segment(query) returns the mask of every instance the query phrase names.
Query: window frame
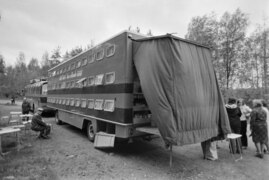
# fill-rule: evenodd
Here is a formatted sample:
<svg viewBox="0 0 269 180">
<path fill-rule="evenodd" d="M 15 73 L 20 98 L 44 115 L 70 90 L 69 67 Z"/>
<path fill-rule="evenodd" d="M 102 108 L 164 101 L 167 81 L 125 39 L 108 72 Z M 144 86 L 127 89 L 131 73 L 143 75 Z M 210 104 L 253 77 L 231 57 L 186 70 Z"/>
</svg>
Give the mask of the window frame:
<svg viewBox="0 0 269 180">
<path fill-rule="evenodd" d="M 83 66 L 87 65 L 88 61 L 86 57 L 82 59 L 81 61 L 81 63 L 82 61 L 81 66 Z M 84 64 L 84 62 L 85 62 L 85 63 Z"/>
<path fill-rule="evenodd" d="M 104 101 L 103 108 L 104 111 L 113 112 L 115 111 L 115 100 L 113 99 L 107 99 Z M 111 103 L 109 102 L 113 102 L 113 108 L 111 109 L 109 109 L 105 107 L 106 105 L 106 103 Z"/>
<path fill-rule="evenodd" d="M 115 44 L 112 44 L 106 47 L 106 57 L 110 57 L 114 55 L 115 53 L 115 48 L 116 50 Z M 113 52 L 110 54 L 108 54 L 108 53 L 109 48 L 113 47 Z"/>
<path fill-rule="evenodd" d="M 81 100 L 78 98 L 76 98 L 75 103 L 75 107 L 80 107 Z"/>
<path fill-rule="evenodd" d="M 116 79 L 116 75 L 115 72 L 107 72 L 109 73 L 105 73 L 105 84 L 113 84 L 114 83 Z M 111 74 L 113 74 L 114 78 L 112 82 L 108 82 L 107 80 L 107 76 Z"/>
<path fill-rule="evenodd" d="M 95 84 L 95 76 L 90 76 L 89 75 L 88 80 L 87 86 L 94 86 Z M 90 80 L 91 78 L 93 80 L 91 85 Z"/>
<path fill-rule="evenodd" d="M 104 58 L 105 52 L 104 54 L 104 50 L 105 49 L 101 48 L 97 50 L 95 54 L 97 55 L 95 55 L 96 57 L 95 56 L 96 61 L 100 61 Z M 101 53 L 102 53 L 100 57 L 98 59 L 98 54 Z"/>
<path fill-rule="evenodd" d="M 88 63 L 93 63 L 95 60 L 95 53 L 91 53 L 88 57 Z"/>
<path fill-rule="evenodd" d="M 70 106 L 74 106 L 74 102 L 75 104 L 74 99 L 74 98 L 70 98 Z"/>
<path fill-rule="evenodd" d="M 95 78 L 94 82 L 95 86 L 103 85 L 104 78 L 104 74 L 99 74 L 95 76 Z M 102 76 L 102 78 L 100 82 L 98 82 L 99 80 L 99 76 Z M 98 81 L 97 82 L 97 80 L 98 80 Z"/>
<path fill-rule="evenodd" d="M 88 109 L 94 109 L 95 104 L 95 100 L 93 99 L 88 99 L 87 106 Z M 89 107 L 91 101 L 92 104 L 91 105 L 93 106 Z"/>
<path fill-rule="evenodd" d="M 104 100 L 102 99 L 96 99 L 94 105 L 94 109 L 97 110 L 103 110 Z M 101 102 L 101 106 L 103 107 L 96 107 L 98 102 Z"/>
<path fill-rule="evenodd" d="M 81 101 L 80 105 L 82 108 L 86 108 L 87 106 L 87 99 L 81 99 Z M 83 105 L 83 102 L 85 102 L 85 105 Z"/>
</svg>

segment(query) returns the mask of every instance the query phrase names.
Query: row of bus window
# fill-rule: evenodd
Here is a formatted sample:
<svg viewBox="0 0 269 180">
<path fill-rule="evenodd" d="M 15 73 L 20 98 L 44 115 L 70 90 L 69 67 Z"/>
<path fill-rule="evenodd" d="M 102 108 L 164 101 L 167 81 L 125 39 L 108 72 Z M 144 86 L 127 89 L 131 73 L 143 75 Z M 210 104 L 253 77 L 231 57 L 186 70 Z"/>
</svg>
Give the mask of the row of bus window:
<svg viewBox="0 0 269 180">
<path fill-rule="evenodd" d="M 83 70 L 76 70 L 78 71 L 75 70 L 73 71 L 72 71 L 68 73 L 61 75 L 59 78 L 60 82 L 61 80 L 65 80 L 68 79 L 82 76 L 82 74 Z"/>
<path fill-rule="evenodd" d="M 115 110 L 115 100 L 107 99 L 106 100 L 102 99 L 88 99 L 70 98 L 57 98 L 52 97 L 48 98 L 48 100 L 49 103 L 58 104 L 67 106 L 71 106 L 85 108 L 93 109 L 98 110 L 102 110 L 112 112 Z"/>
<path fill-rule="evenodd" d="M 87 65 L 87 63 L 93 63 L 95 60 L 98 61 L 102 60 L 105 57 L 103 56 L 109 57 L 114 55 L 115 51 L 115 45 L 113 44 L 109 44 L 111 45 L 107 45 L 104 49 L 104 47 L 100 47 L 97 51 L 92 53 L 87 57 L 86 57 L 81 60 L 79 60 L 60 69 L 54 71 L 50 73 L 49 74 L 50 78 L 51 77 L 62 74 L 63 73 L 74 70 L 83 66 Z"/>
<path fill-rule="evenodd" d="M 115 81 L 115 72 L 108 72 L 110 73 L 101 74 L 94 76 L 86 77 L 72 81 L 62 82 L 54 84 L 49 84 L 49 88 L 50 90 L 61 89 L 76 88 L 80 88 L 88 86 L 96 86 L 106 84 L 113 84 Z"/>
</svg>

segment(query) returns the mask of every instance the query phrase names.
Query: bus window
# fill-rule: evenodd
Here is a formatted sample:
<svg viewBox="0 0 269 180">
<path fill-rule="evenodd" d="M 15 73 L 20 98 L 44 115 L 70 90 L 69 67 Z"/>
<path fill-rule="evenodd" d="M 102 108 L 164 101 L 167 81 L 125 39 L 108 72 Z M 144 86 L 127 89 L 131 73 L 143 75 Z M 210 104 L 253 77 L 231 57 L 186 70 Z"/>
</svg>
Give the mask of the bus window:
<svg viewBox="0 0 269 180">
<path fill-rule="evenodd" d="M 104 105 L 104 111 L 106 111 L 113 112 L 115 107 L 115 101 L 113 100 L 105 100 Z"/>
<path fill-rule="evenodd" d="M 93 53 L 89 55 L 89 63 L 93 63 L 95 58 L 95 54 Z"/>
<path fill-rule="evenodd" d="M 115 72 L 109 72 L 111 73 L 106 73 L 105 76 L 105 84 L 110 84 L 114 83 L 115 79 Z"/>
<path fill-rule="evenodd" d="M 93 109 L 94 107 L 94 99 L 88 99 L 88 107 L 89 109 Z"/>
<path fill-rule="evenodd" d="M 96 53 L 96 60 L 98 61 L 102 59 L 103 59 L 104 55 L 104 49 L 99 49 Z"/>
<path fill-rule="evenodd" d="M 103 108 L 103 104 L 104 100 L 100 99 L 96 99 L 95 102 L 94 109 L 98 110 L 102 110 Z"/>
<path fill-rule="evenodd" d="M 81 60 L 77 61 L 76 66 L 76 68 L 79 68 L 81 65 L 81 61 L 79 61 Z"/>
<path fill-rule="evenodd" d="M 84 58 L 82 61 L 82 65 L 80 66 L 85 66 L 87 63 L 87 58 Z"/>
<path fill-rule="evenodd" d="M 88 79 L 88 86 L 93 86 L 95 81 L 95 77 L 94 76 L 90 76 Z"/>
<path fill-rule="evenodd" d="M 64 105 L 69 105 L 69 99 L 66 99 L 66 104 Z"/>
<path fill-rule="evenodd" d="M 75 106 L 78 107 L 80 106 L 80 99 L 76 99 L 76 103 Z"/>
<path fill-rule="evenodd" d="M 103 80 L 104 74 L 98 74 L 100 75 L 96 75 L 95 80 L 95 85 L 102 85 L 103 84 Z"/>
<path fill-rule="evenodd" d="M 74 99 L 72 97 L 70 100 L 70 106 L 74 106 Z"/>
<path fill-rule="evenodd" d="M 82 76 L 82 70 L 77 70 L 76 75 L 76 77 L 78 77 Z"/>
<path fill-rule="evenodd" d="M 109 45 L 106 49 L 106 57 L 110 57 L 110 56 L 114 55 L 115 51 L 115 45 Z"/>
<path fill-rule="evenodd" d="M 81 102 L 81 107 L 84 108 L 86 107 L 87 103 L 86 99 L 82 99 Z"/>
</svg>

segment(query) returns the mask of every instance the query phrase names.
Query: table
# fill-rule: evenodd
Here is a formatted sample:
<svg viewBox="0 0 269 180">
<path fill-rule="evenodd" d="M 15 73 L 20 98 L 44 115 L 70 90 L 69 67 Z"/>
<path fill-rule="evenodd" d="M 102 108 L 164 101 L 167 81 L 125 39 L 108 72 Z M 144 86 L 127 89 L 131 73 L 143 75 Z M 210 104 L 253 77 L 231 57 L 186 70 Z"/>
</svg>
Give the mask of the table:
<svg viewBox="0 0 269 180">
<path fill-rule="evenodd" d="M 20 130 L 21 132 L 20 128 L 8 127 L 1 127 L 0 130 L 0 155 L 1 155 L 0 157 L 2 157 L 7 153 L 3 153 L 2 150 L 2 135 L 6 134 L 15 133 L 16 133 L 17 147 L 17 151 L 19 151 L 19 147 L 20 143 L 19 135 L 17 134 Z"/>
<path fill-rule="evenodd" d="M 9 122 L 7 123 L 11 124 L 14 123 L 19 124 L 21 120 L 20 115 L 23 113 L 19 112 L 10 112 L 9 118 Z"/>
<path fill-rule="evenodd" d="M 229 139 L 229 143 L 231 144 L 231 140 L 235 140 L 238 147 L 240 147 L 241 143 L 241 136 L 243 135 L 239 134 L 232 133 L 227 135 L 227 139 Z M 234 160 L 237 161 L 242 160 L 243 159 L 242 154 L 242 150 L 240 150 L 239 154 L 240 152 L 240 158 Z M 233 152 L 232 155 L 234 158 Z"/>
<path fill-rule="evenodd" d="M 33 116 L 32 114 L 21 114 L 23 115 L 19 115 L 21 119 L 22 122 L 25 118 L 28 118 L 28 120 L 31 120 Z"/>
</svg>

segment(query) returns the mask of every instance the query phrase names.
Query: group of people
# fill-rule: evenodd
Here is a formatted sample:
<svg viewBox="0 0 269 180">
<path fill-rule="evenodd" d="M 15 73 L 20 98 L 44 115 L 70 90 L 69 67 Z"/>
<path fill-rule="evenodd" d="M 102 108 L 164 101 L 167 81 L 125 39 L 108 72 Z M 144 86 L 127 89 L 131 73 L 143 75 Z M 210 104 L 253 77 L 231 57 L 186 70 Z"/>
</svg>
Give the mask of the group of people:
<svg viewBox="0 0 269 180">
<path fill-rule="evenodd" d="M 225 105 L 229 119 L 230 124 L 232 133 L 242 135 L 238 142 L 238 140 L 230 139 L 229 149 L 231 153 L 237 153 L 242 154 L 243 149 L 247 149 L 248 145 L 248 135 L 247 128 L 250 123 L 250 135 L 249 135 L 252 139 L 255 145 L 256 149 L 256 157 L 263 158 L 264 154 L 269 154 L 268 138 L 269 120 L 269 112 L 267 104 L 265 100 L 256 99 L 252 101 L 253 109 L 246 105 L 243 99 L 229 98 L 227 104 Z M 210 160 L 214 160 L 218 159 L 217 151 L 218 141 L 213 138 L 208 140 L 201 143 L 202 148 L 204 156 L 204 159 Z"/>
<path fill-rule="evenodd" d="M 263 158 L 264 153 L 269 153 L 268 142 L 268 129 L 269 117 L 269 113 L 266 101 L 262 100 L 256 99 L 252 101 L 253 109 L 249 108 L 244 102 L 242 98 L 238 100 L 234 98 L 229 98 L 228 102 L 225 106 L 227 111 L 232 132 L 236 134 L 241 134 L 241 143 L 237 143 L 233 139 L 230 144 L 230 149 L 231 153 L 242 153 L 242 149 L 247 149 L 248 145 L 247 126 L 249 120 L 251 135 L 256 148 L 256 157 Z"/>
<path fill-rule="evenodd" d="M 42 118 L 41 115 L 43 111 L 43 108 L 38 108 L 36 113 L 33 115 L 31 123 L 31 129 L 34 131 L 39 131 L 40 133 L 38 137 L 39 138 L 45 139 L 49 139 L 49 136 L 48 136 L 51 130 L 51 128 L 50 124 L 45 123 Z M 33 111 L 29 102 L 26 98 L 23 99 L 22 108 L 22 114 L 28 114 Z"/>
</svg>

